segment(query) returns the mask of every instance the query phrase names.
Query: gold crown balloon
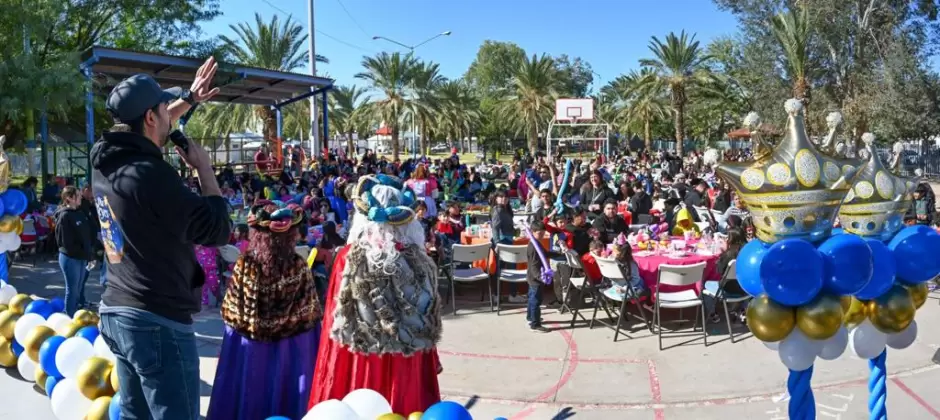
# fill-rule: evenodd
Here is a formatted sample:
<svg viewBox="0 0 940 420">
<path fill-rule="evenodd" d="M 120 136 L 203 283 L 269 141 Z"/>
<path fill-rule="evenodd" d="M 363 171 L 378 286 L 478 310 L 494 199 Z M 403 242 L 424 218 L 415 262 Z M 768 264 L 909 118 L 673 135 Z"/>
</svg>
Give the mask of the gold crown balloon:
<svg viewBox="0 0 940 420">
<path fill-rule="evenodd" d="M 883 241 L 889 239 L 903 227 L 903 216 L 911 204 L 911 188 L 914 183 L 897 176 L 884 167 L 874 148 L 875 135 L 866 132 L 862 137 L 868 160 L 861 166 L 850 190 L 845 198 L 839 213 L 839 219 L 845 231 L 859 236 L 876 238 Z"/>
<path fill-rule="evenodd" d="M 791 98 L 785 104 L 788 120 L 787 130 L 783 139 L 773 149 L 761 140 L 758 128 L 759 120 L 753 112 L 744 120 L 752 132 L 751 137 L 754 147 L 755 161 L 742 163 L 723 163 L 717 167 L 717 175 L 732 185 L 749 209 L 757 237 L 765 243 L 771 243 L 790 238 L 798 238 L 813 241 L 822 240 L 829 236 L 841 202 L 848 192 L 859 163 L 827 156 L 819 152 L 810 141 L 804 125 L 801 101 Z M 833 139 L 841 121 L 833 121 L 827 139 Z"/>
</svg>

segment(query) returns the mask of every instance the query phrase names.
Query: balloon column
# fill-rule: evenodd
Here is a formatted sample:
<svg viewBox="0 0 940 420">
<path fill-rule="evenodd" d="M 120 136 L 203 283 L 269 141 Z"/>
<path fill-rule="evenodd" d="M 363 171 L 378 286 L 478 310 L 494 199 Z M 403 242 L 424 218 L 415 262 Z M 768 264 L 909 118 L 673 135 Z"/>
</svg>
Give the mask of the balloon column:
<svg viewBox="0 0 940 420">
<path fill-rule="evenodd" d="M 11 164 L 9 158 L 3 149 L 3 145 L 5 141 L 5 136 L 0 135 L 0 254 L 10 251 L 16 251 L 20 246 L 20 236 L 23 232 L 23 223 L 19 216 L 25 212 L 28 203 L 26 196 L 22 191 L 8 189 L 11 178 Z M 0 258 L 0 280 L 9 280 L 7 258 Z"/>
<path fill-rule="evenodd" d="M 35 300 L 24 294 L 18 294 L 13 285 L 3 284 L 0 289 L 0 366 L 11 368 L 15 367 L 24 381 L 33 382 L 50 397 L 53 412 L 58 420 L 98 420 L 119 418 L 119 401 L 117 373 L 112 367 L 116 359 L 98 332 L 98 315 L 81 309 L 72 318 L 64 313 L 64 303 L 61 298 Z"/>
<path fill-rule="evenodd" d="M 886 170 L 873 147 L 875 136 L 866 132 L 862 137 L 868 160 L 860 169 L 852 189 L 847 196 L 839 214 L 845 232 L 863 239 L 872 251 L 873 263 L 873 275 L 868 285 L 854 295 L 845 314 L 845 323 L 849 329 L 849 347 L 858 357 L 869 360 L 869 401 L 870 419 L 887 419 L 886 398 L 886 346 L 899 350 L 909 347 L 917 337 L 917 324 L 914 320 L 916 310 L 925 303 L 927 295 L 926 282 L 940 274 L 940 263 L 934 254 L 940 245 L 940 235 L 927 226 L 903 226 L 903 215 L 911 205 L 914 183 L 899 177 Z"/>
<path fill-rule="evenodd" d="M 736 262 L 737 278 L 743 289 L 754 297 L 747 310 L 747 324 L 754 335 L 779 354 L 780 359 L 790 372 L 787 387 L 790 394 L 789 415 L 791 419 L 815 419 L 815 404 L 811 386 L 813 366 L 817 357 L 827 360 L 835 359 L 843 353 L 848 343 L 848 332 L 841 325 L 851 296 L 868 286 L 872 276 L 872 252 L 863 239 L 849 235 L 831 236 L 832 226 L 843 198 L 848 194 L 859 163 L 821 154 L 809 140 L 803 121 L 802 103 L 794 98 L 785 102 L 788 124 L 784 138 L 772 149 L 761 140 L 757 114 L 749 114 L 745 123 L 751 128 L 756 161 L 743 163 L 723 163 L 717 167 L 718 175 L 733 186 L 750 211 L 758 240 L 751 241 L 741 249 Z M 838 123 L 830 126 L 830 137 L 834 135 Z"/>
<path fill-rule="evenodd" d="M 349 393 L 341 400 L 334 399 L 321 402 L 315 406 L 304 416 L 303 420 L 317 420 L 321 419 L 342 420 L 436 420 L 472 420 L 472 415 L 461 405 L 451 401 L 442 401 L 430 407 L 425 412 L 415 412 L 407 415 L 399 414 L 393 412 L 390 404 L 382 394 L 370 389 L 358 389 Z M 273 417 L 266 420 L 280 419 L 280 417 Z"/>
</svg>

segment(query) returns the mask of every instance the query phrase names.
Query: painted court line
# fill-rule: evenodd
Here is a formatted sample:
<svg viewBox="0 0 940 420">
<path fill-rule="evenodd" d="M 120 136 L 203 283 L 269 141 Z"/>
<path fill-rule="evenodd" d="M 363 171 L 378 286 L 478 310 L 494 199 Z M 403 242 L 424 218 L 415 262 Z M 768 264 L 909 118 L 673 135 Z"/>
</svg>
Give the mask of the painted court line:
<svg viewBox="0 0 940 420">
<path fill-rule="evenodd" d="M 534 399 L 533 403 L 545 403 L 554 397 L 557 393 L 570 379 L 577 368 L 579 362 L 578 349 L 577 343 L 570 332 L 563 330 L 555 330 L 560 333 L 567 343 L 570 351 L 570 356 L 567 368 L 558 381 L 552 386 Z M 526 418 L 536 410 L 537 406 L 533 404 L 530 404 L 521 411 L 510 418 L 509 420 L 520 420 Z"/>
<path fill-rule="evenodd" d="M 902 391 L 913 399 L 922 407 L 936 419 L 940 419 L 940 412 L 939 412 L 931 406 L 920 396 L 911 389 L 900 379 L 895 377 L 890 380 L 902 390 Z"/>
</svg>

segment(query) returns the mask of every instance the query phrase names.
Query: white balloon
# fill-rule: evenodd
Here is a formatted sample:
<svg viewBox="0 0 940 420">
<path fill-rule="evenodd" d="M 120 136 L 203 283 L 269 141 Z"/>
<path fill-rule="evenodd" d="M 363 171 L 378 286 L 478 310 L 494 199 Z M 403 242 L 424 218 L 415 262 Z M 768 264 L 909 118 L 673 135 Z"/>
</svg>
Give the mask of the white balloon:
<svg viewBox="0 0 940 420">
<path fill-rule="evenodd" d="M 63 313 L 52 313 L 46 321 L 45 325 L 53 329 L 57 335 L 65 336 L 66 333 L 72 322 L 72 319 L 67 315 Z"/>
<path fill-rule="evenodd" d="M 392 413 L 393 411 L 389 403 L 383 395 L 373 390 L 364 388 L 355 390 L 346 395 L 342 401 L 356 412 L 361 419 L 374 419 L 384 414 Z"/>
<path fill-rule="evenodd" d="M 350 407 L 342 401 L 333 399 L 322 402 L 313 407 L 301 420 L 320 420 L 324 419 L 337 420 L 360 420 L 359 415 Z"/>
<path fill-rule="evenodd" d="M 766 342 L 762 341 L 762 344 L 769 349 L 773 351 L 778 351 L 779 349 L 780 341 L 772 342 Z"/>
<path fill-rule="evenodd" d="M 35 327 L 44 325 L 45 320 L 41 315 L 34 313 L 25 314 L 16 321 L 14 328 L 14 337 L 19 344 L 24 345 L 29 334 Z"/>
<path fill-rule="evenodd" d="M 55 364 L 60 373 L 66 378 L 72 378 L 76 376 L 83 362 L 95 354 L 92 344 L 82 337 L 72 337 L 65 340 L 58 349 L 55 355 Z"/>
<path fill-rule="evenodd" d="M 778 354 L 780 359 L 787 368 L 796 371 L 802 371 L 808 369 L 814 364 L 816 357 L 819 352 L 819 345 L 814 343 L 799 330 L 795 328 L 779 345 Z"/>
<path fill-rule="evenodd" d="M 0 289 L 0 304 L 6 305 L 17 295 L 17 291 L 14 286 L 9 284 L 4 284 Z"/>
<path fill-rule="evenodd" d="M 887 345 L 894 349 L 904 349 L 912 345 L 918 334 L 918 330 L 916 320 L 909 325 L 909 326 L 899 333 L 889 334 L 887 337 Z"/>
<path fill-rule="evenodd" d="M 77 384 L 73 378 L 66 378 L 59 381 L 53 390 L 51 398 L 52 411 L 58 420 L 83 420 L 85 415 L 92 405 L 92 401 L 83 395 L 78 388 Z"/>
<path fill-rule="evenodd" d="M 819 353 L 819 357 L 824 360 L 834 360 L 840 357 L 845 351 L 847 347 L 849 339 L 849 335 L 848 331 L 845 327 L 841 327 L 836 334 L 828 339 L 823 341 L 823 345 L 821 350 Z"/>
<path fill-rule="evenodd" d="M 872 359 L 878 356 L 885 348 L 887 340 L 887 335 L 879 331 L 866 319 L 849 332 L 849 346 L 853 353 L 860 358 L 865 359 Z"/>
<path fill-rule="evenodd" d="M 17 362 L 17 368 L 20 375 L 25 381 L 30 382 L 34 382 L 35 378 L 36 363 L 31 360 L 26 354 L 21 354 Z M 45 384 L 42 385 L 44 388 Z"/>
<path fill-rule="evenodd" d="M 7 251 L 15 251 L 19 249 L 21 245 L 21 240 L 20 236 L 15 234 L 15 232 L 11 232 L 13 235 L 9 242 Z"/>
<path fill-rule="evenodd" d="M 93 346 L 94 350 L 95 356 L 107 359 L 113 363 L 116 363 L 116 357 L 111 350 L 100 334 L 95 341 Z"/>
</svg>

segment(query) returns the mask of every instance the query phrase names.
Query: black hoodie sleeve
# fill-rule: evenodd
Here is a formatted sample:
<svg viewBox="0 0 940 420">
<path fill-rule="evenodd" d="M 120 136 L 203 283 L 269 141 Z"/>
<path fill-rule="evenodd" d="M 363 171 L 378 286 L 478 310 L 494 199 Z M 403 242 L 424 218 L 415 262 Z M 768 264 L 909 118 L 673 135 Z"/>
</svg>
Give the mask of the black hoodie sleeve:
<svg viewBox="0 0 940 420">
<path fill-rule="evenodd" d="M 158 199 L 151 200 L 152 207 L 159 215 L 164 216 L 157 219 L 163 223 L 163 227 L 176 236 L 184 239 L 188 242 L 208 246 L 220 246 L 228 244 L 232 230 L 232 223 L 229 213 L 229 204 L 222 196 L 211 196 L 205 197 L 194 193 L 183 185 L 177 177 L 166 177 L 167 181 L 154 186 L 161 191 L 150 196 Z"/>
</svg>

